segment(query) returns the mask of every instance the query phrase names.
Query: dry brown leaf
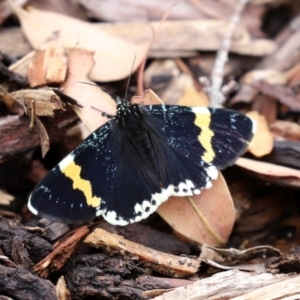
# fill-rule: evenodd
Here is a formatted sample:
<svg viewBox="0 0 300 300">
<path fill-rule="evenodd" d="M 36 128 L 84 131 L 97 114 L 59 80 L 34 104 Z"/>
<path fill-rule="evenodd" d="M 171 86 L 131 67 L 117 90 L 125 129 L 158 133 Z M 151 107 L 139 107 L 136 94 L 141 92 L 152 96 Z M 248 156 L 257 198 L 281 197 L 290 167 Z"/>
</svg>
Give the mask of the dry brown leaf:
<svg viewBox="0 0 300 300">
<path fill-rule="evenodd" d="M 78 49 L 74 49 L 69 52 L 68 67 L 69 70 L 67 79 L 62 86 L 64 88 L 63 92 L 69 96 L 77 100 L 84 108 L 74 107 L 74 109 L 80 118 L 89 129 L 89 133 L 95 130 L 109 120 L 105 117 L 103 117 L 99 111 L 93 108 L 94 107 L 107 113 L 114 114 L 116 110 L 116 104 L 107 93 L 104 93 L 99 87 L 88 85 L 89 84 L 95 84 L 88 79 L 88 75 L 94 64 L 92 52 Z"/>
<path fill-rule="evenodd" d="M 259 174 L 278 177 L 295 177 L 299 179 L 300 179 L 300 171 L 295 169 L 290 168 L 265 162 L 257 161 L 251 159 L 243 158 L 239 158 L 236 163 L 236 165 Z"/>
<path fill-rule="evenodd" d="M 20 90 L 6 94 L 1 96 L 3 100 L 14 113 L 18 110 L 15 106 L 15 102 L 19 103 L 27 113 L 27 110 L 31 108 L 32 102 L 34 100 L 35 112 L 35 116 L 41 116 L 54 117 L 55 111 L 59 110 L 61 111 L 65 110 L 65 107 L 53 90 L 48 89 L 38 90 L 34 90 L 27 89 L 23 90 Z"/>
<path fill-rule="evenodd" d="M 251 142 L 250 142 L 248 150 L 254 155 L 258 157 L 260 157 L 270 153 L 271 152 L 273 148 L 274 140 L 272 133 L 271 133 L 265 118 L 264 116 L 260 115 L 255 111 L 252 111 L 247 113 L 247 117 L 248 116 L 255 120 L 257 125 L 257 129 Z"/>
<path fill-rule="evenodd" d="M 100 29 L 87 22 L 85 22 L 60 14 L 46 11 L 32 10 L 28 12 L 17 6 L 10 0 L 8 0 L 12 8 L 19 18 L 24 32 L 31 45 L 36 49 L 40 47 L 51 40 L 57 42 L 65 49 L 72 48 L 70 49 L 79 48 L 89 50 L 94 52 L 95 65 L 89 75 L 92 80 L 101 81 L 109 81 L 118 80 L 127 77 L 129 72 L 135 55 L 136 55 L 136 62 L 133 69 L 135 71 L 148 51 L 150 39 L 146 39 L 135 44 L 127 41 L 121 38 L 115 37 L 104 32 Z"/>
<path fill-rule="evenodd" d="M 218 179 L 213 182 L 213 188 L 202 190 L 201 195 L 193 196 L 192 198 L 199 211 L 196 210 L 186 197 L 172 197 L 160 206 L 157 211 L 163 218 L 175 231 L 188 240 L 215 246 L 220 246 L 225 244 L 232 230 L 235 219 L 235 211 L 230 193 L 229 193 L 227 185 L 220 172 L 218 178 Z"/>
<path fill-rule="evenodd" d="M 30 0 L 28 4 L 38 9 L 47 11 L 51 11 L 71 16 L 78 19 L 82 19 L 87 20 L 90 16 L 87 15 L 87 14 L 78 3 L 78 1 L 64 1 L 50 0 L 46 1 L 34 0 Z"/>
</svg>

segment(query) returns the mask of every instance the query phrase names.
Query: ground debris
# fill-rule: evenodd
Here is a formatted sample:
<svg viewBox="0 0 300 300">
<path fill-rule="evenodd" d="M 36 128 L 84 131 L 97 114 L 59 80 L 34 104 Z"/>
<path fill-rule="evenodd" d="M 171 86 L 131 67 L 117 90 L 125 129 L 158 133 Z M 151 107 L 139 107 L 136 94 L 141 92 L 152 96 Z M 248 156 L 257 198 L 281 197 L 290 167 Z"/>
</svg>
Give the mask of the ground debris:
<svg viewBox="0 0 300 300">
<path fill-rule="evenodd" d="M 135 0 L 121 1 L 62 1 L 54 5 L 52 1 L 7 1 L 0 3 L 0 150 L 0 299 L 58 299 L 62 300 L 91 299 L 199 299 L 300 299 L 299 284 L 300 261 L 299 257 L 300 163 L 300 87 L 300 1 L 265 0 L 249 1 L 227 1 L 191 0 L 174 4 L 172 0 L 140 2 Z M 257 122 L 256 131 L 246 153 L 233 166 L 221 171 L 208 189 L 209 183 L 193 197 L 173 197 L 164 203 L 147 219 L 124 227 L 108 224 L 104 219 L 114 218 L 114 211 L 98 210 L 95 219 L 83 224 L 66 224 L 33 216 L 27 204 L 35 185 L 84 139 L 116 114 L 116 102 L 124 96 L 136 105 L 170 105 L 223 107 L 244 113 Z M 129 166 L 121 170 L 127 175 L 103 183 L 98 177 L 107 179 L 110 174 L 93 172 L 94 181 L 87 180 L 86 170 L 97 161 L 88 155 L 72 170 L 77 177 L 66 177 L 66 183 L 57 182 L 54 189 L 66 192 L 62 205 L 67 216 L 75 207 L 70 192 L 82 191 L 86 198 L 77 207 L 85 207 L 96 186 L 105 185 L 131 201 L 121 201 L 120 210 L 134 203 L 134 213 L 149 209 L 144 202 L 139 203 L 126 180 L 136 183 L 148 176 L 144 171 L 139 179 Z M 212 153 L 226 161 L 226 153 L 235 149 L 232 140 L 229 149 L 223 149 L 217 138 L 227 134 L 222 127 L 212 127 L 212 110 L 200 108 L 210 113 L 198 136 L 201 145 L 212 149 Z M 126 157 L 123 145 L 115 144 L 112 148 L 95 148 L 98 153 L 121 151 L 115 166 L 109 162 L 111 157 L 104 154 L 109 172 L 120 165 Z M 162 158 L 153 163 L 168 168 Z M 108 198 L 101 195 L 100 201 L 107 205 Z M 41 187 L 53 196 L 46 184 Z M 55 171 L 62 172 L 61 164 Z M 55 197 L 58 204 L 62 198 Z"/>
</svg>

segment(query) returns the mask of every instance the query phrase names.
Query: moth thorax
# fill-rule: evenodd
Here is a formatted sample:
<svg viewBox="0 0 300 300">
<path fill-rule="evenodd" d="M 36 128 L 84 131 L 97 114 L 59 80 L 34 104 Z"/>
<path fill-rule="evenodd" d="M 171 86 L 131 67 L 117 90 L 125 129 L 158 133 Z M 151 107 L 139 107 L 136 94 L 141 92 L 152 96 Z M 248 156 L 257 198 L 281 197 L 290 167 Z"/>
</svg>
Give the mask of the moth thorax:
<svg viewBox="0 0 300 300">
<path fill-rule="evenodd" d="M 136 114 L 133 112 L 125 116 L 125 126 L 124 128 L 126 133 L 129 138 L 131 143 L 136 150 L 136 154 L 140 156 L 140 157 L 152 170 L 155 174 L 155 164 L 153 146 L 152 142 L 151 142 L 148 130 L 144 125 L 142 115 Z"/>
</svg>

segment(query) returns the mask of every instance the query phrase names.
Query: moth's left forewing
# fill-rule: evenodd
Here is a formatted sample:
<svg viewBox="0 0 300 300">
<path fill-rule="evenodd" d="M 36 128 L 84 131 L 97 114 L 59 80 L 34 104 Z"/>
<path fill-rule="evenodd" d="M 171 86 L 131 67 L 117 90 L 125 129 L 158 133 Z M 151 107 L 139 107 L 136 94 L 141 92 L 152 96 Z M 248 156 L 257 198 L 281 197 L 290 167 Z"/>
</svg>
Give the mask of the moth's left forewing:
<svg viewBox="0 0 300 300">
<path fill-rule="evenodd" d="M 57 221 L 68 223 L 82 223 L 94 219 L 96 215 L 103 214 L 104 199 L 107 199 L 109 193 L 108 184 L 108 177 L 114 174 L 107 172 L 113 162 L 107 146 L 112 130 L 112 124 L 108 123 L 98 129 L 93 133 L 68 155 L 40 181 L 33 191 L 28 202 L 28 206 L 32 213 Z"/>
</svg>

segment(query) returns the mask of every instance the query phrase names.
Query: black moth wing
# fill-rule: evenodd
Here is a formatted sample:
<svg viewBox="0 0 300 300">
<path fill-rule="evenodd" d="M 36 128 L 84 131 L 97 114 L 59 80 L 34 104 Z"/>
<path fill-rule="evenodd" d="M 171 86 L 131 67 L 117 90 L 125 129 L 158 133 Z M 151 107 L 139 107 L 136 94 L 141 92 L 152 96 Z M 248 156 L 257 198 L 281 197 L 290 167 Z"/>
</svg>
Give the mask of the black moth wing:
<svg viewBox="0 0 300 300">
<path fill-rule="evenodd" d="M 111 149 L 107 146 L 112 135 L 113 127 L 113 121 L 109 121 L 91 134 L 76 148 L 68 155 L 42 179 L 34 189 L 29 199 L 28 206 L 33 213 L 55 221 L 75 224 L 79 224 L 94 219 L 96 215 L 101 215 L 102 198 L 107 198 L 110 192 L 108 183 L 113 179 L 114 173 L 110 171 L 115 168 L 115 163 L 112 158 Z M 94 189 L 101 186 L 101 193 L 96 194 Z M 88 176 L 84 176 L 87 172 Z"/>
<path fill-rule="evenodd" d="M 69 223 L 80 223 L 92 220 L 95 216 L 102 215 L 111 224 L 124 225 L 142 220 L 155 211 L 159 205 L 165 201 L 172 195 L 182 196 L 197 193 L 197 189 L 206 186 L 209 182 L 207 174 L 203 169 L 188 167 L 186 162 L 177 153 L 170 150 L 163 137 L 163 133 L 154 125 L 150 115 L 145 113 L 142 123 L 144 127 L 148 132 L 152 143 L 154 160 L 158 166 L 156 174 L 147 164 L 134 147 L 129 136 L 112 120 L 98 129 L 88 137 L 53 169 L 45 177 L 35 188 L 29 200 L 28 206 L 33 213 L 54 220 Z M 193 177 L 198 181 L 197 186 L 192 183 Z M 126 126 L 135 127 L 134 123 Z"/>
<path fill-rule="evenodd" d="M 201 189 L 211 187 L 211 179 L 216 179 L 218 174 L 217 169 L 209 164 L 201 165 L 188 158 L 167 143 L 167 138 L 166 133 L 163 129 L 164 119 L 159 116 L 152 115 L 149 107 L 143 107 L 142 110 L 145 108 L 141 122 L 142 129 L 146 132 L 151 143 L 152 157 L 144 158 L 136 149 L 130 137 L 126 135 L 118 128 L 115 129 L 113 135 L 114 155 L 114 159 L 117 163 L 117 167 L 116 176 L 112 183 L 113 188 L 109 197 L 105 203 L 105 211 L 103 215 L 106 220 L 112 224 L 121 225 L 137 222 L 147 217 L 155 211 L 164 202 L 171 196 L 191 196 L 195 194 L 199 194 Z M 169 116 L 172 119 L 167 122 L 177 121 L 181 118 L 173 114 Z M 172 136 L 177 137 L 176 126 L 172 132 Z M 149 166 L 149 160 L 154 162 L 154 166 Z M 192 150 L 191 145 L 186 151 Z M 136 127 L 131 124 L 127 126 Z"/>
<path fill-rule="evenodd" d="M 107 210 L 104 214 L 105 219 L 111 223 L 122 225 L 139 221 L 145 218 L 155 211 L 157 207 L 171 196 L 189 196 L 200 193 L 201 189 L 211 187 L 211 180 L 217 178 L 218 170 L 233 164 L 239 156 L 246 150 L 255 130 L 255 123 L 249 117 L 235 111 L 202 107 L 190 107 L 169 105 L 151 105 L 140 107 L 143 112 L 142 126 L 148 133 L 151 142 L 155 167 L 154 172 L 145 162 L 134 149 L 129 138 L 125 137 L 120 130 L 116 136 L 122 151 L 117 158 L 121 158 L 118 164 L 119 171 L 118 181 L 106 206 Z"/>
<path fill-rule="evenodd" d="M 236 159 L 247 147 L 247 142 L 251 139 L 253 126 L 252 121 L 243 115 L 232 111 L 176 106 L 155 105 L 142 107 L 143 114 L 139 124 L 131 123 L 127 124 L 125 128 L 139 126 L 147 133 L 151 146 L 151 161 L 155 161 L 154 166 L 149 166 L 149 161 L 143 157 L 133 143 L 131 139 L 117 123 L 114 118 L 94 132 L 43 179 L 34 190 L 29 202 L 29 208 L 35 213 L 59 221 L 70 223 L 82 223 L 102 214 L 107 221 L 113 224 L 122 225 L 139 221 L 145 218 L 155 211 L 159 205 L 168 199 L 171 195 L 184 196 L 198 194 L 202 188 L 210 188 L 211 180 L 216 178 L 218 174 L 217 170 L 233 163 Z"/>
<path fill-rule="evenodd" d="M 154 118 L 153 122 L 163 131 L 164 138 L 167 144 L 190 160 L 194 161 L 197 165 L 205 167 L 214 165 L 217 169 L 221 170 L 234 164 L 238 157 L 245 152 L 256 130 L 256 124 L 254 120 L 239 112 L 227 109 L 218 109 L 203 107 L 192 107 L 169 105 L 151 105 L 142 107 Z"/>
</svg>

